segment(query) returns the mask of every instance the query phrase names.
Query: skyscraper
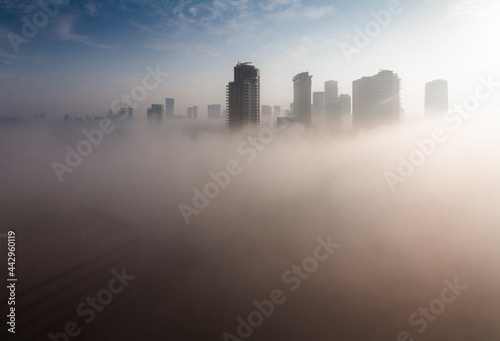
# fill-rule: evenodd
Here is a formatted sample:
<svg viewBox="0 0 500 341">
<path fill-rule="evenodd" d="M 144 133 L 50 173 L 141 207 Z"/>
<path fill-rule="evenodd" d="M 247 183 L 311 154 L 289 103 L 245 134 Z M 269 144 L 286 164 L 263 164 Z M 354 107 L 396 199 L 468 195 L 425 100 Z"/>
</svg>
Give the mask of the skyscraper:
<svg viewBox="0 0 500 341">
<path fill-rule="evenodd" d="M 133 108 L 129 107 L 121 107 L 118 111 L 117 113 L 118 117 L 119 118 L 123 120 L 124 119 L 132 119 L 133 117 Z M 109 117 L 109 112 L 108 115 Z"/>
<path fill-rule="evenodd" d="M 398 75 L 388 70 L 381 70 L 378 74 L 353 81 L 353 95 L 352 99 L 353 125 L 353 129 L 368 128 L 393 123 L 399 122 L 401 110 L 400 101 L 400 80 Z"/>
<path fill-rule="evenodd" d="M 231 129 L 237 129 L 247 125 L 259 126 L 260 122 L 260 70 L 254 66 L 247 63 L 238 63 L 234 68 L 234 81 L 228 83 L 226 95 L 227 117 L 227 126 Z"/>
<path fill-rule="evenodd" d="M 148 121 L 152 124 L 159 124 L 162 122 L 163 116 L 163 105 L 157 104 L 152 104 L 150 109 L 149 107 L 147 110 L 147 117 Z"/>
<path fill-rule="evenodd" d="M 310 76 L 308 72 L 303 72 L 298 74 L 292 79 L 293 83 L 294 95 L 294 106 L 293 104 L 294 115 L 296 118 L 296 122 L 302 123 L 307 127 L 311 126 L 311 94 L 312 76 Z"/>
<path fill-rule="evenodd" d="M 350 96 L 347 94 L 340 94 L 339 97 L 339 105 L 340 111 L 342 118 L 345 118 L 351 115 L 351 96 Z"/>
<path fill-rule="evenodd" d="M 268 117 L 272 116 L 272 107 L 268 105 L 262 105 L 262 111 L 261 109 L 262 116 L 268 116 Z"/>
<path fill-rule="evenodd" d="M 165 100 L 166 118 L 169 119 L 173 119 L 174 117 L 174 102 L 175 102 L 174 98 L 166 98 Z"/>
<path fill-rule="evenodd" d="M 214 104 L 212 105 L 208 105 L 208 111 L 207 109 L 208 117 L 209 119 L 216 118 L 220 118 L 221 116 L 221 105 L 219 104 Z"/>
<path fill-rule="evenodd" d="M 278 117 L 279 116 L 281 115 L 281 107 L 279 106 L 274 106 L 274 116 Z"/>
<path fill-rule="evenodd" d="M 325 113 L 325 93 L 323 92 L 313 92 L 313 100 L 312 115 L 316 117 L 323 117 Z"/>
<path fill-rule="evenodd" d="M 188 107 L 187 110 L 187 117 L 191 119 L 197 119 L 197 106 L 192 106 L 194 107 Z"/>
<path fill-rule="evenodd" d="M 435 80 L 430 82 L 426 83 L 425 88 L 425 114 L 427 118 L 431 118 L 438 117 L 444 113 L 448 112 L 448 86 L 446 80 Z"/>
<path fill-rule="evenodd" d="M 338 81 L 330 80 L 325 82 L 324 86 L 325 106 L 325 115 L 328 121 L 340 122 L 339 108 L 338 97 Z"/>
</svg>

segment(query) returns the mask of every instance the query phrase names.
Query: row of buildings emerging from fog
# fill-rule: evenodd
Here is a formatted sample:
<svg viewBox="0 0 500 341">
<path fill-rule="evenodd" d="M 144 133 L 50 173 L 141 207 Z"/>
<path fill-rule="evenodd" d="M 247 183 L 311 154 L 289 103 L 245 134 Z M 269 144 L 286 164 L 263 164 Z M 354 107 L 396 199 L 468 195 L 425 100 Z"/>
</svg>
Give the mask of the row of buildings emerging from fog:
<svg viewBox="0 0 500 341">
<path fill-rule="evenodd" d="M 260 104 L 260 70 L 249 62 L 238 63 L 234 68 L 234 80 L 228 83 L 226 89 L 226 107 L 223 111 L 220 104 L 207 105 L 207 115 L 209 119 L 225 119 L 228 129 L 236 129 L 246 126 L 259 126 L 262 117 L 268 117 L 277 116 L 277 124 L 295 122 L 310 128 L 314 118 L 320 118 L 330 127 L 340 129 L 347 127 L 357 130 L 398 123 L 405 112 L 401 108 L 400 85 L 401 81 L 397 73 L 389 70 L 381 70 L 373 76 L 365 76 L 352 82 L 352 97 L 347 94 L 339 94 L 338 81 L 331 80 L 324 82 L 324 91 L 312 92 L 312 76 L 307 72 L 300 72 L 292 78 L 293 86 L 293 101 L 290 105 L 290 110 Z M 429 118 L 436 118 L 448 111 L 448 85 L 446 80 L 435 80 L 425 84 L 425 115 Z M 164 119 L 198 119 L 198 106 L 187 107 L 186 116 L 174 114 L 175 98 L 165 98 L 165 104 L 153 104 L 147 110 L 147 120 L 154 125 L 161 123 Z M 78 116 L 64 115 L 64 122 L 98 120 L 106 118 L 112 119 L 133 119 L 133 107 L 121 107 L 114 112 L 110 109 L 107 116 Z M 44 121 L 45 113 L 35 115 L 35 121 Z M 10 118 L 1 118 L 0 122 L 14 123 L 18 121 Z"/>
<path fill-rule="evenodd" d="M 195 120 L 198 119 L 198 106 L 187 107 L 187 116 L 176 115 L 174 114 L 175 100 L 174 98 L 165 98 L 165 107 L 161 104 L 152 104 L 150 108 L 147 109 L 147 121 L 153 124 L 158 124 L 162 122 L 164 115 L 168 119 L 182 119 L 186 118 Z M 212 105 L 208 105 L 207 110 L 208 114 L 208 118 L 213 119 L 222 118 L 221 104 L 214 104 Z"/>
<path fill-rule="evenodd" d="M 325 82 L 323 91 L 312 92 L 312 76 L 307 72 L 300 72 L 292 78 L 293 88 L 293 101 L 290 105 L 290 110 L 282 110 L 282 106 L 274 106 L 274 115 L 277 119 L 277 124 L 295 122 L 310 128 L 314 119 L 321 118 L 328 126 L 340 131 L 347 127 L 358 130 L 398 123 L 405 112 L 401 107 L 401 81 L 397 73 L 389 70 L 380 70 L 376 75 L 363 77 L 352 82 L 352 97 L 348 94 L 339 94 L 338 81 L 330 80 Z M 226 107 L 223 111 L 220 104 L 212 104 L 207 106 L 207 115 L 209 119 L 218 119 L 225 118 L 228 129 L 238 129 L 245 126 L 260 126 L 261 117 L 273 117 L 273 107 L 260 104 L 260 70 L 249 62 L 239 63 L 234 67 L 234 79 L 226 85 Z M 437 117 L 448 111 L 448 86 L 446 80 L 436 80 L 425 84 L 425 117 Z M 198 106 L 187 107 L 187 115 L 178 115 L 174 114 L 175 98 L 165 98 L 165 104 L 153 104 L 147 110 L 147 121 L 156 125 L 161 123 L 164 119 L 198 119 Z M 133 109 L 129 107 L 122 107 L 115 113 L 109 110 L 107 117 L 111 119 L 127 117 L 133 118 Z M 64 119 L 66 121 L 75 120 L 67 114 Z"/>
<path fill-rule="evenodd" d="M 361 78 L 353 81 L 352 86 L 352 98 L 347 94 L 338 94 L 338 83 L 332 80 L 325 82 L 324 92 L 311 92 L 313 76 L 306 72 L 299 73 L 292 78 L 293 86 L 293 102 L 290 106 L 290 111 L 286 118 L 278 118 L 278 126 L 281 119 L 298 123 L 308 127 L 312 125 L 312 116 L 322 116 L 335 127 L 341 128 L 345 120 L 351 120 L 353 130 L 370 128 L 398 123 L 404 113 L 401 107 L 400 80 L 398 74 L 388 70 L 381 70 L 375 75 Z M 228 83 L 226 90 L 226 101 L 227 113 L 226 122 L 229 129 L 237 129 L 243 126 L 258 126 L 260 122 L 260 70 L 249 63 L 238 63 L 234 68 L 234 81 Z M 446 80 L 437 80 L 425 84 L 425 109 L 427 117 L 435 117 L 446 112 L 448 108 L 448 89 Z M 262 116 L 270 116 L 271 106 L 262 106 Z"/>
</svg>

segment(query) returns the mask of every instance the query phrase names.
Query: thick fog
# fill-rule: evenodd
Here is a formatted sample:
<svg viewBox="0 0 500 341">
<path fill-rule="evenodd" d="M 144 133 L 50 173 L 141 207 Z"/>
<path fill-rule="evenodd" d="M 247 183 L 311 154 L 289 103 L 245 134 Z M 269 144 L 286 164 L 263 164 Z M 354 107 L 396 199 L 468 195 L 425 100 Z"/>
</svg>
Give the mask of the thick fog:
<svg viewBox="0 0 500 341">
<path fill-rule="evenodd" d="M 177 123 L 151 127 L 139 122 L 114 122 L 105 132 L 95 133 L 91 151 L 73 168 L 67 165 L 68 147 L 76 152 L 80 141 L 89 140 L 82 132 L 100 128 L 97 123 L 67 126 L 51 124 L 2 129 L 0 137 L 0 182 L 1 232 L 16 231 L 18 286 L 17 339 L 39 319 L 24 318 L 33 303 L 42 312 L 39 298 L 48 306 L 60 296 L 62 305 L 50 308 L 36 328 L 40 334 L 25 339 L 50 340 L 48 333 L 62 332 L 69 321 L 75 321 L 80 329 L 75 339 L 92 340 L 499 340 L 500 290 L 499 250 L 500 232 L 500 175 L 498 122 L 493 111 L 484 108 L 470 117 L 449 116 L 447 121 L 407 121 L 395 126 L 355 133 L 337 133 L 325 127 L 306 129 L 293 125 L 276 128 L 273 122 L 262 122 L 260 134 L 253 131 L 227 132 L 222 122 Z M 41 292 L 28 291 L 64 277 L 66 269 L 79 266 L 100 253 L 113 252 L 121 239 L 134 241 L 135 248 L 130 257 L 103 264 L 100 279 L 87 285 L 89 278 L 84 272 L 72 274 L 78 290 L 69 282 L 46 298 Z M 122 267 L 135 279 L 92 319 L 90 314 L 74 313 L 80 302 L 104 289 L 113 269 L 119 272 Z M 91 144 L 80 144 L 83 151 Z M 121 304 L 123 296 L 131 302 Z"/>
</svg>

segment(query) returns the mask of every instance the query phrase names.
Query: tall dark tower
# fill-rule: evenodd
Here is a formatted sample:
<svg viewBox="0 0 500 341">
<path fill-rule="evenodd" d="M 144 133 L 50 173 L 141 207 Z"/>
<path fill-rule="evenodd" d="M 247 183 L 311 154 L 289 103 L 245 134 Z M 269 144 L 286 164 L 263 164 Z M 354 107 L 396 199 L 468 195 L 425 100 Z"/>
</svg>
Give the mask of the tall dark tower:
<svg viewBox="0 0 500 341">
<path fill-rule="evenodd" d="M 296 121 L 303 124 L 307 127 L 311 126 L 311 94 L 312 76 L 310 76 L 308 72 L 303 72 L 298 74 L 292 79 L 293 83 L 294 93 L 294 110 Z"/>
<path fill-rule="evenodd" d="M 165 99 L 166 107 L 165 105 L 166 111 L 166 118 L 169 119 L 173 119 L 174 117 L 174 98 L 167 98 Z"/>
<path fill-rule="evenodd" d="M 427 118 L 433 118 L 438 117 L 448 111 L 448 85 L 446 80 L 436 80 L 426 83 L 425 88 L 425 114 Z"/>
<path fill-rule="evenodd" d="M 259 127 L 260 121 L 260 70 L 254 66 L 247 63 L 238 63 L 234 68 L 234 81 L 229 83 L 228 82 L 226 95 L 227 117 L 227 125 L 229 129 L 237 129 L 247 125 Z"/>
<path fill-rule="evenodd" d="M 163 105 L 157 104 L 153 104 L 150 106 L 152 107 L 147 109 L 147 118 L 149 123 L 150 121 L 150 124 L 158 125 L 162 123 L 163 117 Z"/>
</svg>

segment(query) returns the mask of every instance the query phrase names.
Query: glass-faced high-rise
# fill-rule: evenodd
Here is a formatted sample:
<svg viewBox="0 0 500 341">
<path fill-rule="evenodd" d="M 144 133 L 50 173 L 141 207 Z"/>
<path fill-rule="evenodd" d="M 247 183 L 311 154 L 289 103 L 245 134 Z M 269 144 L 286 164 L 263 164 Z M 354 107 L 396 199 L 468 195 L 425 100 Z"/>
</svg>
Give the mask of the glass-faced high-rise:
<svg viewBox="0 0 500 341">
<path fill-rule="evenodd" d="M 166 119 L 170 119 L 174 118 L 174 105 L 175 101 L 174 98 L 166 98 L 165 101 Z"/>
<path fill-rule="evenodd" d="M 237 129 L 244 126 L 259 126 L 260 122 L 260 70 L 254 66 L 247 63 L 238 63 L 234 68 L 234 81 L 227 85 L 226 99 L 227 113 L 227 126 L 231 129 Z"/>
<path fill-rule="evenodd" d="M 297 122 L 309 127 L 311 126 L 311 94 L 312 76 L 307 72 L 302 72 L 293 77 L 294 100 L 293 109 L 295 117 Z"/>
<path fill-rule="evenodd" d="M 446 80 L 436 80 L 426 83 L 425 88 L 425 113 L 426 117 L 431 118 L 438 117 L 448 111 L 448 85 Z"/>
<path fill-rule="evenodd" d="M 376 127 L 399 122 L 401 113 L 400 98 L 400 80 L 399 75 L 389 70 L 382 70 L 374 76 L 366 77 L 353 81 L 352 95 L 353 128 L 355 129 Z"/>
</svg>

